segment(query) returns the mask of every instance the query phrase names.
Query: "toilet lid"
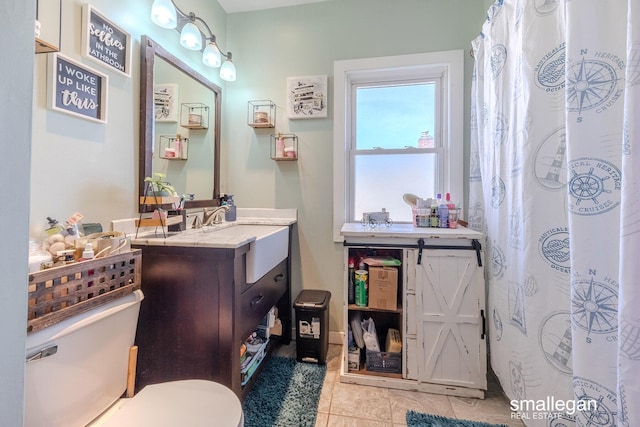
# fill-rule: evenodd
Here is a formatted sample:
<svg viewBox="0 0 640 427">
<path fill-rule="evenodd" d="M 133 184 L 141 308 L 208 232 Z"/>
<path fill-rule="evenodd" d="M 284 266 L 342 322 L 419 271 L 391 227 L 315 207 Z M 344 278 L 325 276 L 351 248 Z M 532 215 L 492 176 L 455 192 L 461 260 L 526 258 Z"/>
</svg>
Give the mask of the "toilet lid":
<svg viewBox="0 0 640 427">
<path fill-rule="evenodd" d="M 222 426 L 235 427 L 242 426 L 243 418 L 241 404 L 237 396 L 228 388 L 215 382 L 202 380 L 184 380 L 151 385 L 147 386 L 109 417 L 103 425 L 113 427 L 166 427 L 187 426 L 191 427 L 208 426 Z"/>
</svg>

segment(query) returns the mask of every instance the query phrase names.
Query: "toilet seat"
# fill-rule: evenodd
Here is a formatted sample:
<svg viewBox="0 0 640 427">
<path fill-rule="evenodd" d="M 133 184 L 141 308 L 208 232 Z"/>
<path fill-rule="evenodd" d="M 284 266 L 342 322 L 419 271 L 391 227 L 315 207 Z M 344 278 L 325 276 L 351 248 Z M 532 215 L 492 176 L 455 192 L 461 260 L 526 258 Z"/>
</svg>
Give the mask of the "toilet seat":
<svg viewBox="0 0 640 427">
<path fill-rule="evenodd" d="M 99 425 L 106 427 L 173 427 L 186 426 L 193 427 L 208 426 L 243 427 L 243 416 L 241 404 L 237 396 L 228 388 L 215 382 L 202 380 L 183 380 L 145 386 L 140 392 L 121 406 L 119 410 L 108 414 L 108 419 L 99 421 Z"/>
</svg>

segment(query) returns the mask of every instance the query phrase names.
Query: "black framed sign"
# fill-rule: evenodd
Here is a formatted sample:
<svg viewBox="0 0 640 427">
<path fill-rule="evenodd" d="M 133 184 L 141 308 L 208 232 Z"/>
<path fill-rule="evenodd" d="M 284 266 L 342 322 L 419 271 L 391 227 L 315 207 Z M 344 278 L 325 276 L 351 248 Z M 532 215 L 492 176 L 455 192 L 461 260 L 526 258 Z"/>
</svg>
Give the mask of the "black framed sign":
<svg viewBox="0 0 640 427">
<path fill-rule="evenodd" d="M 59 53 L 52 53 L 49 58 L 48 64 L 49 84 L 48 93 L 49 109 L 62 112 L 86 119 L 103 123 L 107 123 L 107 98 L 108 76 L 74 61 Z"/>
<path fill-rule="evenodd" d="M 87 57 L 120 74 L 130 77 L 131 71 L 131 38 L 130 34 L 108 20 L 105 16 L 101 14 L 89 4 L 84 4 L 82 11 L 82 52 L 83 56 Z"/>
</svg>

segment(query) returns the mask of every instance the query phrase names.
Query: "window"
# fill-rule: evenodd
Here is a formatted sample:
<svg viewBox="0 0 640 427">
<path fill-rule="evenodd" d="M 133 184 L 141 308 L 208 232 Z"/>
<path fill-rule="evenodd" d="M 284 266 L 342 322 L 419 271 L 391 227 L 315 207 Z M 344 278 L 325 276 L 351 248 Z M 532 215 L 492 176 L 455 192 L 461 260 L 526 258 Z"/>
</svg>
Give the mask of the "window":
<svg viewBox="0 0 640 427">
<path fill-rule="evenodd" d="M 344 222 L 359 222 L 363 212 L 377 211 L 386 208 L 394 222 L 411 222 L 411 209 L 402 199 L 403 193 L 412 193 L 424 198 L 434 197 L 438 193 L 450 192 L 457 201 L 462 201 L 462 150 L 463 56 L 461 51 L 454 51 L 380 58 L 340 61 L 334 63 L 335 78 L 334 105 L 334 240 L 341 241 L 340 228 Z"/>
</svg>

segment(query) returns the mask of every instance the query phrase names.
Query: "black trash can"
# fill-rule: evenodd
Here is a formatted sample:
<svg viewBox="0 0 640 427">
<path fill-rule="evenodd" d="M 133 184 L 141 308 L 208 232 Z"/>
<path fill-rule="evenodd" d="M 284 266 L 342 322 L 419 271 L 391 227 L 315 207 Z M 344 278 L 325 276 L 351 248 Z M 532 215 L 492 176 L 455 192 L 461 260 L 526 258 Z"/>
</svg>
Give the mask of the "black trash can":
<svg viewBox="0 0 640 427">
<path fill-rule="evenodd" d="M 328 348 L 329 305 L 331 296 L 330 291 L 314 290 L 302 290 L 296 299 L 294 303 L 296 318 L 296 349 L 298 362 L 313 362 L 325 365 Z"/>
</svg>

